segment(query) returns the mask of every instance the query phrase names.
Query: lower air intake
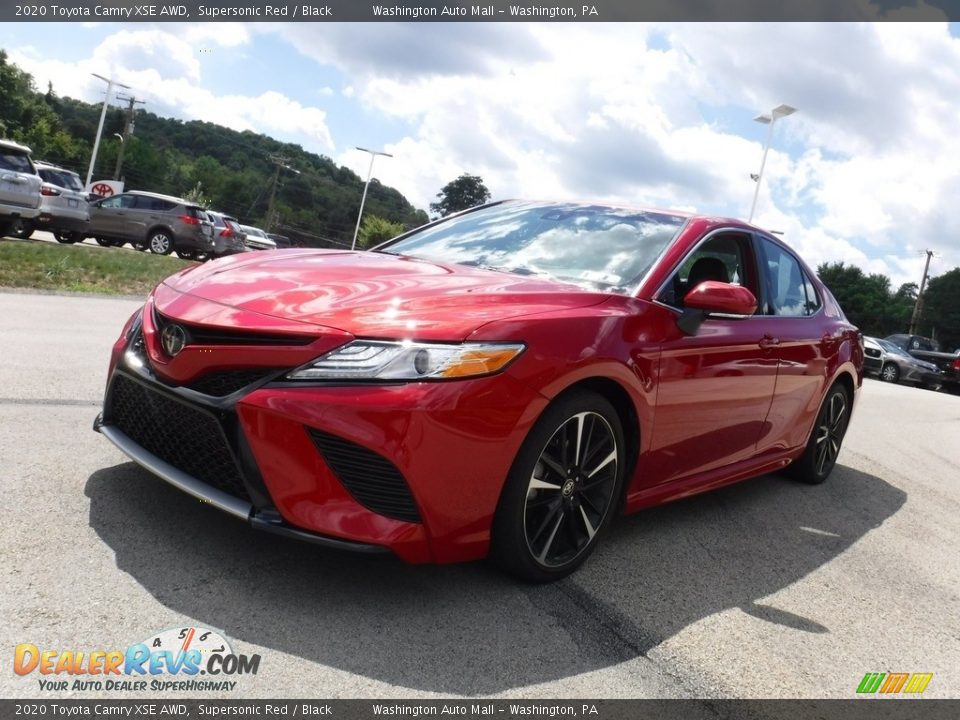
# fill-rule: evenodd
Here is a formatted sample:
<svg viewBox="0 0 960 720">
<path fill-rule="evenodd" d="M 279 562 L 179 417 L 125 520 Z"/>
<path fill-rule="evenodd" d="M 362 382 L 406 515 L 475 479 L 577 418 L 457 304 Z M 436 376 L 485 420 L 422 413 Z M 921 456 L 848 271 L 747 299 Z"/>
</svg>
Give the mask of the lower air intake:
<svg viewBox="0 0 960 720">
<path fill-rule="evenodd" d="M 361 505 L 383 516 L 407 522 L 420 523 L 421 519 L 407 484 L 399 470 L 389 461 L 379 454 L 335 436 L 308 427 L 309 433 L 321 454 L 340 482 Z"/>
</svg>

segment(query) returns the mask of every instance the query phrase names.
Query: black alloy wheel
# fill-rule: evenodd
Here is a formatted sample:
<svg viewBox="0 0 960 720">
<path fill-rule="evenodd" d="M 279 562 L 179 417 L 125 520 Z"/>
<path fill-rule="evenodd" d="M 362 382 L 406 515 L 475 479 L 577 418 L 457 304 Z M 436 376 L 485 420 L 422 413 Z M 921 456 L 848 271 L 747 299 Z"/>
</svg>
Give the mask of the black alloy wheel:
<svg viewBox="0 0 960 720">
<path fill-rule="evenodd" d="M 843 386 L 836 384 L 829 391 L 818 415 L 807 447 L 803 455 L 790 466 L 791 473 L 798 479 L 809 484 L 819 484 L 825 481 L 835 466 L 850 419 L 850 400 L 847 392 Z"/>
<path fill-rule="evenodd" d="M 541 583 L 562 578 L 577 568 L 595 548 L 598 535 L 606 526 L 617 505 L 625 465 L 623 432 L 617 412 L 606 399 L 594 393 L 578 391 L 562 397 L 547 409 L 531 431 L 520 451 L 506 483 L 494 523 L 491 556 L 505 569 L 527 580 Z"/>
</svg>

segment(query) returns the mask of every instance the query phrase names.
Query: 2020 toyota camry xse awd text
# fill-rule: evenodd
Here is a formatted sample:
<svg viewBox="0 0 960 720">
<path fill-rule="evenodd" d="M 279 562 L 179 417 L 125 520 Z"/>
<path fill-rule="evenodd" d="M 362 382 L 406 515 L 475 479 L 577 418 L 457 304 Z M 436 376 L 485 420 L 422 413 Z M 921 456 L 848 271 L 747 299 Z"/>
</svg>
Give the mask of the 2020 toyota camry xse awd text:
<svg viewBox="0 0 960 720">
<path fill-rule="evenodd" d="M 736 220 L 586 204 L 509 201 L 487 205 L 422 227 L 368 252 L 288 250 L 240 255 L 183 270 L 160 284 L 125 326 L 113 349 L 104 406 L 95 426 L 132 459 L 182 489 L 267 531 L 346 549 L 392 552 L 407 561 L 444 563 L 490 557 L 509 571 L 536 582 L 561 578 L 584 561 L 613 517 L 786 467 L 804 482 L 821 483 L 833 469 L 863 376 L 861 336 L 811 270 L 778 238 Z"/>
</svg>

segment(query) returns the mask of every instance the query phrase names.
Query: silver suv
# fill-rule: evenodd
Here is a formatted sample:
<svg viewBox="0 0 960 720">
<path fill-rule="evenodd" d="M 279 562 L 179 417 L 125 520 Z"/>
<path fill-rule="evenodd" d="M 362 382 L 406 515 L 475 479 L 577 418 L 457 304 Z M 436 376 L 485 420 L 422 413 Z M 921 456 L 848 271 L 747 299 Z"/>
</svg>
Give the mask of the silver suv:
<svg viewBox="0 0 960 720">
<path fill-rule="evenodd" d="M 246 252 L 245 236 L 240 227 L 239 221 L 234 217 L 219 212 L 207 210 L 207 214 L 211 219 L 214 225 L 214 248 L 212 256 L 216 258 L 232 254 Z"/>
<path fill-rule="evenodd" d="M 24 220 L 31 220 L 36 217 L 40 203 L 40 194 L 41 180 L 37 173 L 30 157 L 31 149 L 10 140 L 0 140 L 0 237 L 9 234 L 14 226 Z"/>
<path fill-rule="evenodd" d="M 189 201 L 179 198 L 147 192 L 131 191 L 94 202 L 90 206 L 90 222 L 86 234 L 105 246 L 120 246 L 128 242 L 137 249 L 165 255 L 175 250 L 178 256 L 185 259 L 197 259 L 212 252 L 214 248 L 213 226 L 204 209 Z"/>
<path fill-rule="evenodd" d="M 40 191 L 40 202 L 39 213 L 34 221 L 22 220 L 20 237 L 29 237 L 35 228 L 50 231 L 60 243 L 75 243 L 84 239 L 89 223 L 89 205 L 82 181 L 77 173 L 48 163 L 37 161 L 34 166 L 43 182 Z"/>
</svg>

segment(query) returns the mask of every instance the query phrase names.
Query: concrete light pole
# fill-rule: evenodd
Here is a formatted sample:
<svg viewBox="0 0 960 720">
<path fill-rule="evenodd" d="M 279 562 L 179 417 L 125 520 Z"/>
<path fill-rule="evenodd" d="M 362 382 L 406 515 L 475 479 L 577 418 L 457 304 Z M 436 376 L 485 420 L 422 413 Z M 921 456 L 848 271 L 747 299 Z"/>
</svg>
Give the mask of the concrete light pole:
<svg viewBox="0 0 960 720">
<path fill-rule="evenodd" d="M 107 82 L 107 89 L 100 117 L 94 145 L 86 179 L 86 186 L 89 186 L 91 181 L 97 156 L 106 113 L 114 86 L 129 89 L 129 86 L 124 85 L 113 80 L 94 73 L 90 73 L 95 77 Z"/>
<path fill-rule="evenodd" d="M 756 185 L 752 203 L 748 219 L 748 222 L 752 222 L 762 181 L 766 160 L 772 137 L 774 125 L 777 119 L 788 116 L 796 112 L 796 108 L 790 106 L 785 104 L 782 104 L 771 110 L 769 114 L 764 113 L 754 118 L 754 121 L 769 125 L 766 141 L 764 147 L 759 173 L 756 176 L 751 174 L 751 178 L 755 180 Z"/>
<path fill-rule="evenodd" d="M 370 153 L 371 157 L 366 181 L 362 197 L 356 225 L 352 243 L 351 250 L 355 250 L 359 228 L 361 223 L 364 205 L 372 175 L 372 170 L 375 158 L 378 154 L 387 157 L 393 157 L 391 154 L 380 151 L 375 151 L 359 147 L 355 148 L 364 152 Z"/>
</svg>

